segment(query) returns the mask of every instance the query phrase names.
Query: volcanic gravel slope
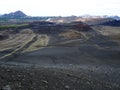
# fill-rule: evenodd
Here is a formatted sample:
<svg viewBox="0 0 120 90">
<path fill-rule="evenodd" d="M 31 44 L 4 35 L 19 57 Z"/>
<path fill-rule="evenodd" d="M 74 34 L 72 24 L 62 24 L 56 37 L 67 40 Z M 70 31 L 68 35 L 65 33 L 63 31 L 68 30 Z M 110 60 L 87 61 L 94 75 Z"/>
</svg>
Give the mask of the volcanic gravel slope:
<svg viewBox="0 0 120 90">
<path fill-rule="evenodd" d="M 120 77 L 119 79 L 120 73 L 120 47 L 119 38 L 114 37 L 115 35 L 119 36 L 118 33 L 113 33 L 112 29 L 117 32 L 120 32 L 119 27 L 95 26 L 91 27 L 87 25 L 80 22 L 76 22 L 64 24 L 60 24 L 41 22 L 33 23 L 32 28 L 19 30 L 16 32 L 13 30 L 7 30 L 7 34 L 5 31 L 0 31 L 2 37 L 7 35 L 7 37 L 0 40 L 0 49 L 1 47 L 0 56 L 0 89 L 5 90 L 119 90 L 120 88 Z"/>
</svg>

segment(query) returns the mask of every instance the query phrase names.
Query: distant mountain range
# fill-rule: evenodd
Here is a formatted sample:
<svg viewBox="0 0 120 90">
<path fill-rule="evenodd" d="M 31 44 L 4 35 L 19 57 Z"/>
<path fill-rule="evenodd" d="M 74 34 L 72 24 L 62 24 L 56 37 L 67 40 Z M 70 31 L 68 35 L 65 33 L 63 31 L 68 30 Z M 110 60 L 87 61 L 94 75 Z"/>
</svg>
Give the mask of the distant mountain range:
<svg viewBox="0 0 120 90">
<path fill-rule="evenodd" d="M 15 11 L 17 12 L 13 12 L 6 14 L 4 14 L 0 16 L 2 18 L 22 18 L 28 16 L 21 11 Z"/>
<path fill-rule="evenodd" d="M 48 17 L 44 16 L 40 17 L 41 16 L 37 17 L 31 16 L 27 16 L 26 14 L 21 11 L 15 11 L 17 12 L 13 12 L 6 14 L 0 15 L 0 23 L 4 24 L 2 23 L 5 22 L 6 24 L 6 20 L 9 24 L 9 22 L 12 23 L 12 22 L 14 23 L 18 22 L 16 23 L 21 22 L 26 22 L 41 21 L 45 21 L 49 22 L 62 23 L 78 22 L 82 22 L 87 24 L 90 25 L 101 25 L 116 26 L 120 26 L 120 17 L 118 16 L 107 16 L 109 15 L 99 16 L 86 15 L 78 16 L 69 16 L 65 17 L 59 16 L 54 16 Z"/>
<path fill-rule="evenodd" d="M 0 13 L 0 18 L 21 18 L 30 17 L 26 15 L 26 14 L 19 10 L 20 11 L 13 12 L 6 14 L 1 15 Z M 120 17 L 118 16 L 110 16 L 106 15 L 102 16 L 97 16 L 87 15 L 83 15 L 81 16 L 77 16 L 80 18 L 80 17 L 83 18 L 111 18 L 116 20 L 120 20 Z M 67 17 L 73 18 L 78 17 L 76 16 L 69 16 Z M 55 17 L 57 16 L 52 16 Z M 44 17 L 44 16 L 43 15 L 43 17 Z"/>
</svg>

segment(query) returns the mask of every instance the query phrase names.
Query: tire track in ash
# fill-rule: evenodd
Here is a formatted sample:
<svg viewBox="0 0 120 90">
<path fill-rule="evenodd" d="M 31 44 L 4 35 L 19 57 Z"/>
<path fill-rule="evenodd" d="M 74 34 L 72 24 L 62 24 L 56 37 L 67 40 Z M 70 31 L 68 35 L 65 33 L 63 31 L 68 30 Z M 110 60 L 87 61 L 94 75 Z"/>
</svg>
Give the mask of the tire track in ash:
<svg viewBox="0 0 120 90">
<path fill-rule="evenodd" d="M 32 36 L 34 37 L 25 44 L 19 48 L 13 51 L 13 52 L 2 57 L 0 57 L 0 60 L 3 60 L 4 62 L 8 62 L 8 61 L 13 59 L 11 58 L 15 58 L 19 56 L 23 50 L 27 48 L 38 39 L 38 35 L 34 35 L 36 36 Z"/>
</svg>

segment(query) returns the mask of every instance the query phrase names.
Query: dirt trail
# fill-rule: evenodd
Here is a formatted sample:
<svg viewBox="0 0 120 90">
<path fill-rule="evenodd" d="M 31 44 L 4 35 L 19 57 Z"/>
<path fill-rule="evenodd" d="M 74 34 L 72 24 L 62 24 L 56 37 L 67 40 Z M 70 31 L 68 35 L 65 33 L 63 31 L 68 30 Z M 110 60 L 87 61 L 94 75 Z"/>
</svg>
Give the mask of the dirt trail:
<svg viewBox="0 0 120 90">
<path fill-rule="evenodd" d="M 12 58 L 17 56 L 26 48 L 27 48 L 33 43 L 37 40 L 37 35 L 34 35 L 31 39 L 19 48 L 13 51 L 13 52 L 3 56 L 4 57 L 0 57 L 0 59 L 8 58 Z"/>
</svg>

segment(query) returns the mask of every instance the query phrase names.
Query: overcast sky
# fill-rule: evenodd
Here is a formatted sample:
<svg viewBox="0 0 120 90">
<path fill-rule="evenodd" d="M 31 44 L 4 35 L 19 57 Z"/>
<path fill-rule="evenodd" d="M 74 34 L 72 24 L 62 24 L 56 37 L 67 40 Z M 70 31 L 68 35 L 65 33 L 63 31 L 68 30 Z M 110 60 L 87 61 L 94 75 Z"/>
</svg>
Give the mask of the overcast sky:
<svg viewBox="0 0 120 90">
<path fill-rule="evenodd" d="M 0 14 L 12 12 L 19 10 L 23 11 L 25 14 L 33 16 L 64 16 L 77 15 L 77 16 L 86 14 L 97 15 L 119 15 L 120 17 L 120 0 L 0 0 Z"/>
</svg>

